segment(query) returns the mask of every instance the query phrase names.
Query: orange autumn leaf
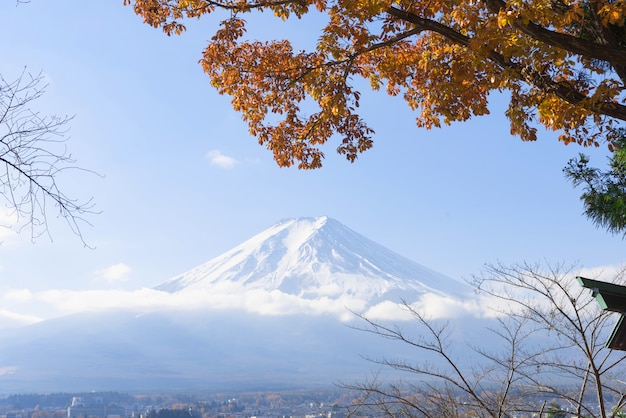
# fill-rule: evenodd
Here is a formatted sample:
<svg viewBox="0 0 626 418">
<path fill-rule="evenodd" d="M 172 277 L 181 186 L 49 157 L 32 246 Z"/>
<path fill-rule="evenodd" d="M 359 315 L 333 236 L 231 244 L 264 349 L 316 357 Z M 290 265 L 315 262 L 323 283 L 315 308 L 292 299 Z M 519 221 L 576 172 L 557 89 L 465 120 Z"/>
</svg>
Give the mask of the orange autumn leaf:
<svg viewBox="0 0 626 418">
<path fill-rule="evenodd" d="M 322 144 L 335 141 L 338 151 L 351 161 L 373 145 L 373 131 L 358 111 L 361 92 L 355 87 L 357 79 L 365 79 L 372 88 L 402 98 L 416 113 L 417 127 L 432 128 L 488 114 L 488 99 L 491 92 L 508 92 L 510 99 L 506 114 L 510 122 L 510 132 L 524 140 L 536 140 L 538 124 L 558 132 L 561 142 L 595 146 L 605 142 L 612 148 L 620 123 L 626 120 L 625 92 L 626 62 L 625 0 L 575 1 L 509 0 L 462 1 L 448 0 L 270 0 L 124 0 L 147 24 L 161 29 L 168 35 L 182 35 L 187 20 L 221 12 L 223 19 L 213 30 L 200 62 L 215 88 L 222 94 L 230 96 L 234 109 L 241 113 L 252 135 L 272 152 L 279 165 L 306 168 L 320 168 L 323 159 Z M 311 12 L 323 17 L 326 22 L 319 33 L 310 33 L 313 47 L 307 51 L 295 50 L 289 39 L 252 40 L 246 36 L 246 14 L 266 12 L 280 20 L 299 19 Z"/>
</svg>

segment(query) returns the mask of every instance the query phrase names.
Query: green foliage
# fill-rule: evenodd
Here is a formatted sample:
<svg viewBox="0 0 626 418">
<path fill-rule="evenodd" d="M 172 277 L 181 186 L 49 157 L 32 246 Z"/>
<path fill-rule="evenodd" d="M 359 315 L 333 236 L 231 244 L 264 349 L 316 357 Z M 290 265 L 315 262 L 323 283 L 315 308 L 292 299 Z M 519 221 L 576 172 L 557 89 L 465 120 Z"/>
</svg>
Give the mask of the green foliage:
<svg viewBox="0 0 626 418">
<path fill-rule="evenodd" d="M 619 410 L 621 411 L 615 411 L 612 416 L 616 418 L 626 418 L 626 411 Z"/>
<path fill-rule="evenodd" d="M 148 418 L 193 418 L 193 414 L 187 409 L 173 409 L 165 408 L 157 411 L 151 410 L 147 415 Z"/>
<path fill-rule="evenodd" d="M 546 417 L 549 418 L 566 418 L 569 414 L 565 411 L 559 406 L 555 403 L 551 403 L 547 409 L 546 413 Z"/>
<path fill-rule="evenodd" d="M 584 206 L 584 214 L 597 226 L 605 229 L 614 234 L 622 234 L 626 236 L 626 130 L 621 130 L 619 139 L 616 143 L 617 148 L 609 160 L 609 170 L 603 171 L 589 166 L 590 159 L 585 154 L 580 154 L 578 158 L 570 160 L 564 170 L 565 176 L 572 181 L 575 187 L 583 186 L 584 190 L 581 196 Z"/>
</svg>

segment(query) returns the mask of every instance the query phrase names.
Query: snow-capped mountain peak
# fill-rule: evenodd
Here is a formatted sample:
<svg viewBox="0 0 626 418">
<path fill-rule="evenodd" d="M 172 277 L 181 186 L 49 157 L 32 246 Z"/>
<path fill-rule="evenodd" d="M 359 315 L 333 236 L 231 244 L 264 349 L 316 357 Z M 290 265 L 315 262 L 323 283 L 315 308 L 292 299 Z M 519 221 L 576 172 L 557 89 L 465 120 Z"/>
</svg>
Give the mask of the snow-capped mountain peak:
<svg viewBox="0 0 626 418">
<path fill-rule="evenodd" d="M 323 216 L 315 218 L 300 218 L 284 220 L 270 227 L 236 247 L 206 263 L 159 285 L 155 289 L 170 292 L 209 291 L 213 288 L 226 285 L 235 285 L 248 289 L 258 289 L 266 291 L 276 291 L 306 299 L 354 297 L 374 302 L 389 298 L 408 297 L 425 293 L 454 296 L 465 293 L 465 285 L 407 259 L 366 238 L 333 219 Z"/>
</svg>

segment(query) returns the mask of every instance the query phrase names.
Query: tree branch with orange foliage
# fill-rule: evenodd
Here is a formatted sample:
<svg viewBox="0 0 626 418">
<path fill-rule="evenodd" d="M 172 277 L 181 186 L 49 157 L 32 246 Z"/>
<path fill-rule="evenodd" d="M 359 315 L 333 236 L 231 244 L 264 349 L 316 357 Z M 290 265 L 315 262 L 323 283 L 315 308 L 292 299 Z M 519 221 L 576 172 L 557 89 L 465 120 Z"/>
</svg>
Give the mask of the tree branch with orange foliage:
<svg viewBox="0 0 626 418">
<path fill-rule="evenodd" d="M 510 122 L 510 132 L 524 140 L 536 140 L 539 125 L 560 132 L 559 141 L 590 146 L 605 144 L 612 148 L 618 137 L 618 130 L 626 119 L 625 93 L 626 61 L 626 2 L 622 0 L 541 1 L 491 0 L 460 2 L 449 0 L 333 0 L 216 1 L 198 0 L 124 0 L 147 24 L 161 29 L 168 35 L 183 34 L 187 20 L 222 11 L 225 19 L 214 31 L 200 63 L 218 92 L 231 96 L 233 107 L 242 114 L 251 134 L 272 152 L 279 166 L 297 165 L 304 169 L 321 167 L 324 156 L 322 148 L 326 142 L 338 141 L 337 150 L 352 162 L 373 144 L 373 130 L 358 111 L 361 94 L 354 80 L 368 79 L 372 90 L 385 89 L 388 94 L 402 97 L 410 108 L 416 111 L 417 127 L 432 128 L 487 114 L 490 93 L 509 92 L 510 100 L 506 115 Z M 300 19 L 309 14 L 322 22 L 319 33 L 311 35 L 310 50 L 295 52 L 289 39 L 251 40 L 246 35 L 247 23 L 243 16 L 258 12 L 271 12 L 280 20 Z"/>
</svg>

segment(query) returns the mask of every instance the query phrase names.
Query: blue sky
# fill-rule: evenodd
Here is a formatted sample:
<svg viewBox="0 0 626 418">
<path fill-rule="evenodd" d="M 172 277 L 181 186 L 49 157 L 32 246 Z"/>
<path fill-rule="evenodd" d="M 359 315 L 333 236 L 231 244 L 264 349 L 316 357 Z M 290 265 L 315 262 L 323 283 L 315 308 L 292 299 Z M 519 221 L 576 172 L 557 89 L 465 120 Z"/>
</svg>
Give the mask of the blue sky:
<svg viewBox="0 0 626 418">
<path fill-rule="evenodd" d="M 197 63 L 215 25 L 211 18 L 193 24 L 183 36 L 170 38 L 146 25 L 121 0 L 105 2 L 33 0 L 25 5 L 6 0 L 0 4 L 0 71 L 8 80 L 16 77 L 25 65 L 31 73 L 43 72 L 50 87 L 40 104 L 42 112 L 75 115 L 68 145 L 79 166 L 95 171 L 102 176 L 81 173 L 63 179 L 68 191 L 79 198 L 93 197 L 101 214 L 88 218 L 94 225 L 83 229 L 84 238 L 94 249 L 84 248 L 81 241 L 52 215 L 50 225 L 53 242 L 44 237 L 32 243 L 27 233 L 1 232 L 0 261 L 0 310 L 44 316 L 44 312 L 5 296 L 54 289 L 134 289 L 150 287 L 213 258 L 282 219 L 294 217 L 328 215 L 369 238 L 413 260 L 458 280 L 478 273 L 486 262 L 544 261 L 610 269 L 623 263 L 625 241 L 594 227 L 581 213 L 580 190 L 574 190 L 561 173 L 568 160 L 584 151 L 596 165 L 605 163 L 605 149 L 585 149 L 556 143 L 557 133 L 542 131 L 538 142 L 524 143 L 508 134 L 505 97 L 493 97 L 490 116 L 432 131 L 415 128 L 414 115 L 400 98 L 365 92 L 361 110 L 375 131 L 375 146 L 352 165 L 334 152 L 336 144 L 328 144 L 324 169 L 313 171 L 277 168 L 268 151 L 258 145 L 226 98 L 213 91 Z M 278 33 L 307 42 L 299 25 L 285 25 L 264 16 L 252 33 L 261 36 Z"/>
</svg>

